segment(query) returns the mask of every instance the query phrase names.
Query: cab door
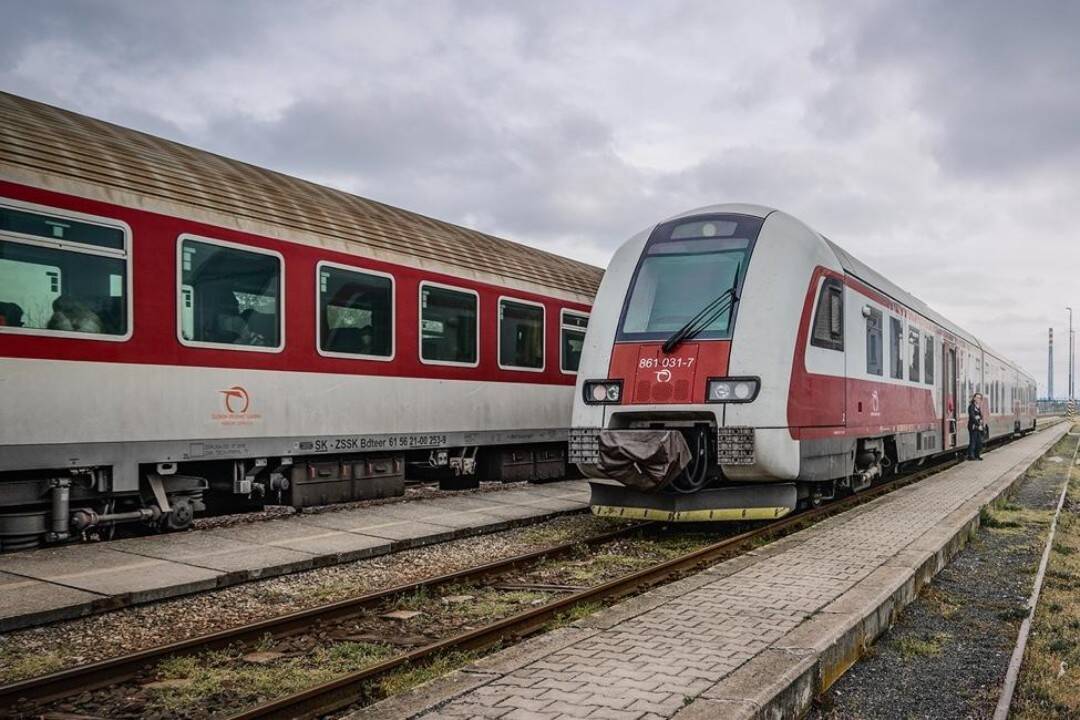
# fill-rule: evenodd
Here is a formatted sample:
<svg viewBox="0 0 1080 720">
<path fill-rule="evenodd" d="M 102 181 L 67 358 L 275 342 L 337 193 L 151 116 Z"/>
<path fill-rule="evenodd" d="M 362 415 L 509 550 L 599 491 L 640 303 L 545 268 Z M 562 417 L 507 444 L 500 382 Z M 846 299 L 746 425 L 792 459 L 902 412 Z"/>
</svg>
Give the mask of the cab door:
<svg viewBox="0 0 1080 720">
<path fill-rule="evenodd" d="M 943 404 L 943 434 L 943 449 L 951 449 L 957 447 L 958 393 L 957 351 L 955 346 L 946 342 L 943 346 L 944 352 L 942 380 L 943 384 L 941 396 Z"/>
</svg>

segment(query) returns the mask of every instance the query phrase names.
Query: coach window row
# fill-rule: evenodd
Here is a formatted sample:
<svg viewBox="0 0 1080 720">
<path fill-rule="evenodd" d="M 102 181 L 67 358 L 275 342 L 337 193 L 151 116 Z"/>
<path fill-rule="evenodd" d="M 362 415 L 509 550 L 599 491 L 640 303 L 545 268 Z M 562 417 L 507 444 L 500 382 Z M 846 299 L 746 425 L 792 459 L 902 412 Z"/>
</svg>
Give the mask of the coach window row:
<svg viewBox="0 0 1080 720">
<path fill-rule="evenodd" d="M 131 337 L 130 230 L 123 222 L 6 200 L 0 206 L 0 328 L 10 332 L 118 340 Z M 177 241 L 178 287 L 177 335 L 183 345 L 267 352 L 278 352 L 284 347 L 284 258 L 278 252 L 185 234 Z M 394 278 L 390 274 L 323 261 L 317 265 L 318 322 L 316 330 L 318 351 L 326 356 L 389 361 L 395 354 Z M 425 363 L 476 367 L 479 363 L 479 296 L 476 291 L 423 281 L 420 286 L 420 360 Z M 503 297 L 499 298 L 498 361 L 500 368 L 540 372 L 545 368 L 545 307 L 539 303 Z M 588 315 L 562 309 L 559 319 L 560 371 L 570 374 L 577 372 Z"/>
<path fill-rule="evenodd" d="M 911 347 L 910 354 L 904 355 L 904 322 L 899 318 L 890 315 L 888 329 L 889 351 L 889 376 L 894 379 L 904 379 L 904 368 L 905 356 L 908 362 L 908 379 L 913 382 L 923 382 L 929 385 L 934 384 L 936 343 L 934 337 L 913 327 L 908 327 L 908 343 Z M 885 333 L 884 313 L 880 310 L 867 305 L 863 309 L 866 333 L 866 370 L 868 374 L 880 376 L 885 375 L 883 337 Z"/>
<path fill-rule="evenodd" d="M 284 344 L 280 332 L 283 314 L 281 289 L 284 285 L 283 257 L 274 252 L 187 236 L 181 238 L 181 341 L 189 345 L 227 346 L 232 349 L 279 351 Z M 318 324 L 317 341 L 319 352 L 326 356 L 387 361 L 395 356 L 394 278 L 391 274 L 323 261 L 317 265 Z M 423 280 L 419 286 L 419 358 L 424 364 L 471 367 L 479 366 L 479 293 L 470 289 Z M 545 368 L 545 309 L 542 304 L 514 298 L 499 297 L 497 355 L 500 369 L 540 372 Z M 567 373 L 576 373 L 587 316 L 563 310 L 560 322 L 560 369 Z"/>
</svg>

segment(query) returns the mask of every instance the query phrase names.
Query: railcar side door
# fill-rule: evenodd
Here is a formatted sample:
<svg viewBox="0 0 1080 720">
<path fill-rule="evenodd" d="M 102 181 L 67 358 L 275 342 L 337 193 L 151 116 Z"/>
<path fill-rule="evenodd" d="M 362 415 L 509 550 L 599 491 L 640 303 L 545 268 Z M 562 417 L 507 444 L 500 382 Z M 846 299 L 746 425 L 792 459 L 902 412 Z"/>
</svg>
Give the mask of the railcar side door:
<svg viewBox="0 0 1080 720">
<path fill-rule="evenodd" d="M 943 371 L 942 376 L 944 385 L 942 389 L 943 413 L 943 449 L 951 449 L 957 447 L 957 422 L 958 416 L 957 397 L 958 393 L 957 380 L 957 351 L 955 345 L 944 341 L 942 345 L 944 352 Z"/>
</svg>

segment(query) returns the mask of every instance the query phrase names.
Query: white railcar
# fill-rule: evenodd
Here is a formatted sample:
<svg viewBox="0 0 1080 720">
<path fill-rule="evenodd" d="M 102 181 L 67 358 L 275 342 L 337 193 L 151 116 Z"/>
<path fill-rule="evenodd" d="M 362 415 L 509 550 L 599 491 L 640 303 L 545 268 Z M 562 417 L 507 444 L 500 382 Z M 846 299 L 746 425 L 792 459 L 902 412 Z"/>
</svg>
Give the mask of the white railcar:
<svg viewBox="0 0 1080 720">
<path fill-rule="evenodd" d="M 442 475 L 449 485 L 475 482 L 478 470 L 495 479 L 541 479 L 562 475 L 576 368 L 600 269 L 545 252 L 0 92 L 0 549 L 15 549 L 135 521 L 166 529 L 187 527 L 195 513 L 245 510 L 270 502 L 303 506 L 400 493 L 405 467 Z"/>
<path fill-rule="evenodd" d="M 581 361 L 571 436 L 571 457 L 594 482 L 594 512 L 685 521 L 779 517 L 799 506 L 862 488 L 898 466 L 966 448 L 970 441 L 966 408 L 973 393 L 983 392 L 987 439 L 1029 430 L 1036 424 L 1035 382 L 1025 371 L 798 220 L 782 212 L 760 206 L 731 204 L 694 209 L 636 234 L 616 252 L 598 291 Z"/>
</svg>

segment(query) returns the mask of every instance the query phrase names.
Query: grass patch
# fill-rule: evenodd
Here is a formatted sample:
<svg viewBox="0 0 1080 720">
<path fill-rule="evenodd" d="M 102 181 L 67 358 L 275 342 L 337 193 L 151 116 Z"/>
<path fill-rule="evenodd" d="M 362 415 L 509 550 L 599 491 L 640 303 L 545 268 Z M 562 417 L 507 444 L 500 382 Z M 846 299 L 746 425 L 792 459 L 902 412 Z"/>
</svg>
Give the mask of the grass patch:
<svg viewBox="0 0 1080 720">
<path fill-rule="evenodd" d="M 553 593 L 528 590 L 506 591 L 471 589 L 462 589 L 462 594 L 473 594 L 473 599 L 455 606 L 453 613 L 469 622 L 479 621 L 490 622 L 497 618 L 506 617 L 547 601 Z"/>
<path fill-rule="evenodd" d="M 427 587 L 422 587 L 413 592 L 397 596 L 393 601 L 392 606 L 394 610 L 422 610 L 424 606 L 430 603 L 433 599 Z"/>
<path fill-rule="evenodd" d="M 953 597 L 950 593 L 937 587 L 930 585 L 923 591 L 923 597 L 929 610 L 946 619 L 952 618 L 960 609 L 962 605 L 960 600 Z"/>
<path fill-rule="evenodd" d="M 980 512 L 980 523 L 982 527 L 993 529 L 1018 528 L 1022 527 L 1022 523 L 1017 520 L 1005 517 L 1005 514 L 988 507 L 983 507 Z"/>
<path fill-rule="evenodd" d="M 319 604 L 356 596 L 361 593 L 363 589 L 358 589 L 357 584 L 354 580 L 341 578 L 332 578 L 313 587 L 304 588 L 304 597 L 310 599 Z M 290 599 L 295 603 L 295 598 Z"/>
<path fill-rule="evenodd" d="M 169 658 L 158 665 L 156 675 L 161 680 L 182 679 L 191 683 L 183 687 L 149 688 L 149 707 L 163 712 L 185 714 L 196 706 L 225 707 L 254 704 L 299 691 L 341 675 L 364 668 L 393 654 L 391 647 L 374 644 L 345 642 L 318 649 L 310 655 L 283 659 L 263 665 L 243 662 L 237 650 L 214 651 L 195 655 Z"/>
<path fill-rule="evenodd" d="M 1030 613 L 1030 609 L 1026 606 L 1018 605 L 998 612 L 997 615 L 1000 619 L 1007 621 L 1022 621 L 1028 617 Z"/>
<path fill-rule="evenodd" d="M 466 652 L 451 652 L 437 657 L 432 661 L 420 666 L 408 666 L 392 673 L 381 680 L 379 684 L 379 691 L 384 696 L 388 696 L 400 694 L 466 665 L 476 657 L 476 653 Z"/>
<path fill-rule="evenodd" d="M 940 654 L 946 642 L 950 639 L 950 635 L 946 633 L 938 633 L 928 637 L 906 636 L 899 638 L 896 642 L 897 647 L 901 654 L 906 658 L 935 656 Z"/>
<path fill-rule="evenodd" d="M 549 631 L 568 626 L 575 622 L 595 613 L 599 611 L 604 607 L 602 603 L 594 601 L 590 601 L 574 605 L 569 610 L 556 614 L 545 626 L 545 631 Z"/>
<path fill-rule="evenodd" d="M 0 645 L 0 676 L 5 683 L 52 673 L 65 667 L 65 659 L 56 653 L 50 652 L 40 652 L 23 649 L 17 649 Z"/>
<path fill-rule="evenodd" d="M 651 559 L 615 554 L 603 554 L 594 556 L 586 560 L 568 564 L 563 566 L 562 571 L 566 580 L 571 584 L 582 585 L 590 585 L 599 584 L 605 578 L 627 574 L 650 564 Z"/>
</svg>

